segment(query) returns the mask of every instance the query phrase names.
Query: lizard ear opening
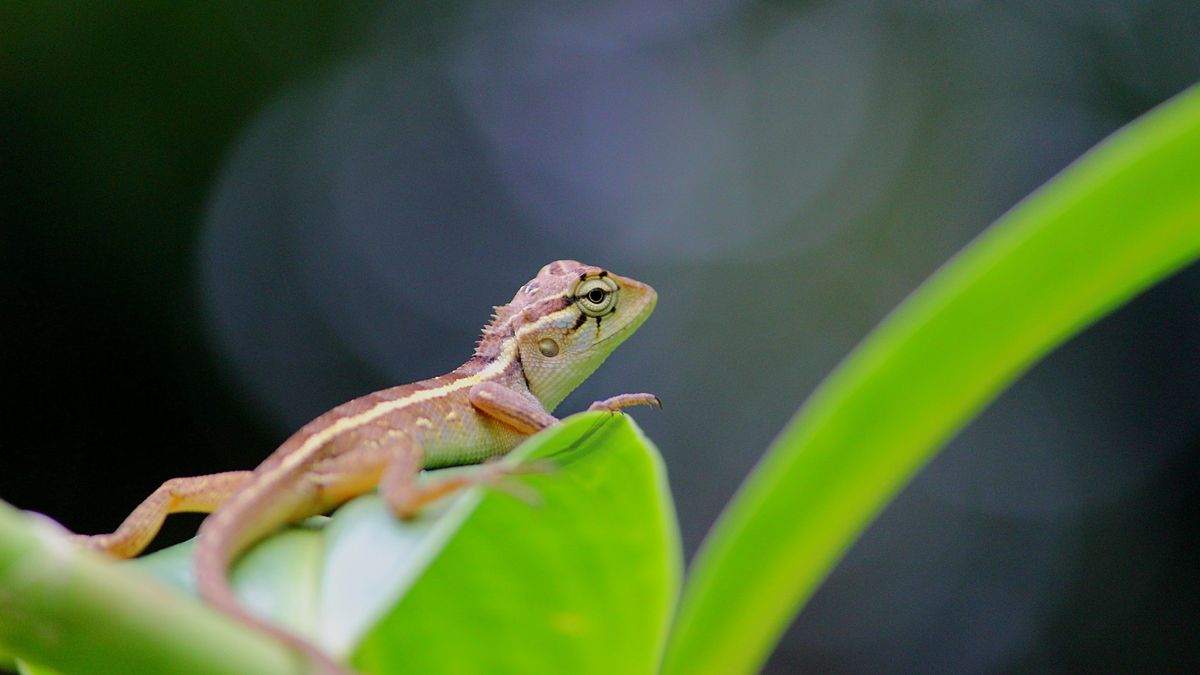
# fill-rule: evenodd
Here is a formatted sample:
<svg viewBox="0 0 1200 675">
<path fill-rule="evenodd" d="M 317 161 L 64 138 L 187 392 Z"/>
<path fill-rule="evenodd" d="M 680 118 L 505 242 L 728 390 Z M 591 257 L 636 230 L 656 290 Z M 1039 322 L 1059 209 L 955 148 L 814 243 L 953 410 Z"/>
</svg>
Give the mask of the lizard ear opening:
<svg viewBox="0 0 1200 675">
<path fill-rule="evenodd" d="M 547 357 L 555 357 L 559 352 L 559 346 L 557 342 L 551 338 L 542 338 L 538 343 L 538 347 L 541 354 Z"/>
</svg>

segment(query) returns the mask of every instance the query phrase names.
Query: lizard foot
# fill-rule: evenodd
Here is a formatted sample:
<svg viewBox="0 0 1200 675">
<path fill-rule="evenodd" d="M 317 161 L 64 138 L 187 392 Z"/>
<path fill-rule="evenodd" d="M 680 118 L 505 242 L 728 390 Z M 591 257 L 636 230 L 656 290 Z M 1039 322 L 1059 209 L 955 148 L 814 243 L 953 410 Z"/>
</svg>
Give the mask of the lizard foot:
<svg viewBox="0 0 1200 675">
<path fill-rule="evenodd" d="M 588 411 L 598 411 L 617 412 L 623 408 L 641 405 L 646 405 L 662 409 L 661 399 L 650 393 L 631 393 L 617 395 L 603 400 L 594 402 L 589 406 Z"/>
<path fill-rule="evenodd" d="M 548 474 L 557 470 L 558 466 L 549 460 L 539 459 L 529 460 L 510 465 L 502 464 L 497 458 L 484 462 L 471 484 L 487 487 L 511 496 L 531 506 L 536 506 L 542 503 L 541 495 L 532 487 L 524 482 L 516 480 L 515 476 L 528 475 Z"/>
</svg>

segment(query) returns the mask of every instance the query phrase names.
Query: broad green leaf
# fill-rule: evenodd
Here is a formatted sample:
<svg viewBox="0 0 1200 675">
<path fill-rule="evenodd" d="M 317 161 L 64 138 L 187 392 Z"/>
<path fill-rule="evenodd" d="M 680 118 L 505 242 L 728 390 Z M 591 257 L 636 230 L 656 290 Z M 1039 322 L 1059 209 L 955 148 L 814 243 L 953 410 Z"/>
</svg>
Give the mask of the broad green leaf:
<svg viewBox="0 0 1200 675">
<path fill-rule="evenodd" d="M 373 630 L 357 652 L 354 663 L 369 672 L 464 673 L 655 673 L 674 603 L 680 558 L 674 516 L 659 457 L 645 450 L 649 444 L 636 427 L 619 416 L 597 429 L 594 439 L 564 457 L 565 467 L 554 474 L 529 476 L 528 481 L 544 503 L 533 509 L 507 495 L 488 493 L 405 597 Z M 532 457 L 542 457 L 566 446 L 563 441 L 605 417 L 589 416 L 531 449 Z"/>
<path fill-rule="evenodd" d="M 593 412 L 574 417 L 528 441 L 502 461 L 514 466 L 548 457 L 558 469 L 513 477 L 534 505 L 496 489 L 473 489 L 425 513 L 413 522 L 398 522 L 374 494 L 340 508 L 326 523 L 288 530 L 255 547 L 234 569 L 234 587 L 240 599 L 261 614 L 280 621 L 343 658 L 350 655 L 364 672 L 477 672 L 483 663 L 489 672 L 649 673 L 656 669 L 679 582 L 681 558 L 676 525 L 660 456 L 628 417 Z M 134 562 L 139 569 L 182 590 L 193 590 L 189 541 Z M 435 471 L 430 480 L 479 467 Z"/>
<path fill-rule="evenodd" d="M 667 675 L 751 673 L 759 667 L 790 620 L 861 531 L 940 446 L 1040 356 L 1138 292 L 1196 258 L 1200 250 L 1200 88 L 1193 88 L 1111 137 L 1006 215 L 909 298 L 826 380 L 785 429 L 730 504 L 698 554 L 685 590 L 664 667 Z"/>
</svg>

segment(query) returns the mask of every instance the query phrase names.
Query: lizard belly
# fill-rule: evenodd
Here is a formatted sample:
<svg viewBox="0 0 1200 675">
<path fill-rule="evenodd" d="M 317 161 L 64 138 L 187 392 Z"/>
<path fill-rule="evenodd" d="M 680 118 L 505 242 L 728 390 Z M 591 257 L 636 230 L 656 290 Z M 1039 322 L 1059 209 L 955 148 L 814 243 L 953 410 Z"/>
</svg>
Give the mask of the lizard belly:
<svg viewBox="0 0 1200 675">
<path fill-rule="evenodd" d="M 457 411 L 444 417 L 439 428 L 419 435 L 419 440 L 425 456 L 424 467 L 428 469 L 479 463 L 490 457 L 507 453 L 526 437 L 510 427 L 471 408 L 465 411 Z"/>
</svg>

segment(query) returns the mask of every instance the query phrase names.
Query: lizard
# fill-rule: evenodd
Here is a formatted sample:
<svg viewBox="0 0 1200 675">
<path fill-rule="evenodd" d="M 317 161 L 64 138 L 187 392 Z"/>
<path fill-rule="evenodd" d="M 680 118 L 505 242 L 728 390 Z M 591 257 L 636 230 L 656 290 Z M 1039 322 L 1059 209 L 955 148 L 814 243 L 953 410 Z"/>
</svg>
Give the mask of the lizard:
<svg viewBox="0 0 1200 675">
<path fill-rule="evenodd" d="M 183 512 L 209 513 L 199 528 L 194 561 L 197 590 L 202 599 L 222 612 L 291 646 L 318 673 L 346 673 L 346 669 L 310 642 L 251 613 L 238 603 L 228 579 L 232 564 L 255 543 L 284 525 L 329 511 L 352 498 L 376 489 L 397 518 L 412 519 L 427 504 L 472 485 L 494 485 L 506 472 L 490 460 L 508 452 L 527 437 L 558 422 L 552 412 L 563 399 L 599 367 L 609 354 L 644 322 L 655 306 L 658 294 L 649 285 L 571 260 L 560 260 L 544 266 L 506 305 L 495 307 L 470 359 L 448 374 L 371 393 L 335 407 L 299 429 L 253 470 L 167 479 L 110 534 L 77 536 L 81 544 L 120 557 L 135 557 L 154 539 L 168 514 Z M 588 409 L 614 412 L 633 405 L 662 405 L 656 396 L 646 393 L 621 394 L 593 403 Z M 417 483 L 421 470 L 481 463 L 465 475 Z"/>
</svg>

